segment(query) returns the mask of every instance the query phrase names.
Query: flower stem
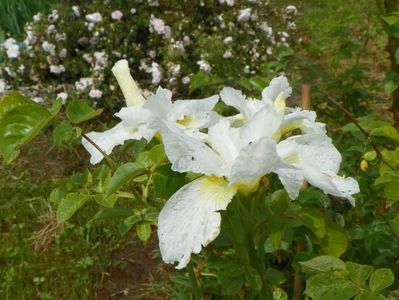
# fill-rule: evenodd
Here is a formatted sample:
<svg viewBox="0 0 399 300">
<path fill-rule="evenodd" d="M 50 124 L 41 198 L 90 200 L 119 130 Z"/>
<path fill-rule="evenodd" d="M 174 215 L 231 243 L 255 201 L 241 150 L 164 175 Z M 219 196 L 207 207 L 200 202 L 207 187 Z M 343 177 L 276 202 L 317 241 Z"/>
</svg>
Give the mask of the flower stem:
<svg viewBox="0 0 399 300">
<path fill-rule="evenodd" d="M 195 275 L 194 268 L 194 264 L 191 262 L 190 261 L 188 268 L 189 275 L 191 283 L 192 288 L 192 292 L 195 300 L 201 300 L 201 294 L 200 289 L 198 285 L 197 279 Z"/>
<path fill-rule="evenodd" d="M 110 166 L 112 168 L 113 168 L 115 164 L 111 157 L 104 152 L 98 145 L 85 134 L 82 134 L 82 137 L 85 139 L 94 147 L 102 154 Z"/>
</svg>

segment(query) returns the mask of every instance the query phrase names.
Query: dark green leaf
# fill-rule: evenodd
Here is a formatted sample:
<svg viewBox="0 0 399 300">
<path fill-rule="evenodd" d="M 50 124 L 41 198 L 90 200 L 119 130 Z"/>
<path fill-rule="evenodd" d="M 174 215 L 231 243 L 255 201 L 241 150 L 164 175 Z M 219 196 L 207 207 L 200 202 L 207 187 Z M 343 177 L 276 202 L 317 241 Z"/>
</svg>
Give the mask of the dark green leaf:
<svg viewBox="0 0 399 300">
<path fill-rule="evenodd" d="M 105 207 L 109 207 L 110 208 L 114 207 L 115 204 L 117 200 L 117 196 L 114 194 L 108 195 L 110 196 L 106 196 L 103 194 L 97 194 L 99 195 L 95 195 L 94 198 L 97 203 Z"/>
<path fill-rule="evenodd" d="M 372 273 L 374 269 L 374 267 L 367 265 L 362 265 L 352 262 L 346 262 L 346 266 L 350 276 L 351 280 L 355 282 L 360 285 L 363 285 Z"/>
<path fill-rule="evenodd" d="M 322 212 L 322 211 L 315 208 L 310 207 L 306 207 L 308 208 L 303 209 L 298 215 L 299 218 L 307 228 L 309 228 L 316 236 L 316 237 L 320 239 L 324 237 L 326 233 L 326 227 L 325 216 Z"/>
<path fill-rule="evenodd" d="M 138 163 L 126 163 L 118 168 L 115 172 L 108 184 L 107 186 L 105 195 L 108 196 L 115 192 L 130 180 L 137 176 L 145 170 L 145 168 L 142 164 Z"/>
<path fill-rule="evenodd" d="M 69 193 L 61 200 L 58 206 L 57 211 L 57 223 L 62 223 L 66 221 L 73 216 L 73 215 L 89 198 L 89 196 L 75 193 Z"/>
<path fill-rule="evenodd" d="M 68 104 L 66 111 L 67 116 L 70 121 L 74 124 L 75 124 L 86 121 L 97 116 L 101 114 L 103 110 L 102 108 L 100 109 L 95 110 L 88 105 L 84 102 L 76 100 L 71 100 Z"/>
<path fill-rule="evenodd" d="M 254 289 L 260 291 L 262 288 L 262 279 L 258 271 L 254 268 L 250 266 L 246 266 L 245 274 L 245 278 Z"/>
<path fill-rule="evenodd" d="M 302 271 L 308 274 L 312 274 L 316 273 L 327 272 L 338 270 L 346 270 L 346 266 L 344 262 L 340 259 L 336 257 L 332 256 L 322 255 L 324 256 L 318 256 L 307 261 L 301 262 L 298 263 L 302 266 Z"/>
</svg>

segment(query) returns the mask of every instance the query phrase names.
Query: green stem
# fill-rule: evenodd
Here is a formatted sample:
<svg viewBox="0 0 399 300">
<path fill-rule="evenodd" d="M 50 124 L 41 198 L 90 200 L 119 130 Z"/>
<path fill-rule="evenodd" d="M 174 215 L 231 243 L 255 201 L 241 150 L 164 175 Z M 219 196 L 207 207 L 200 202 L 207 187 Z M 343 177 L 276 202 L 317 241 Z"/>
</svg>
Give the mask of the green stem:
<svg viewBox="0 0 399 300">
<path fill-rule="evenodd" d="M 111 157 L 104 152 L 100 147 L 85 134 L 82 134 L 82 137 L 85 139 L 94 147 L 103 155 L 107 162 L 113 170 L 115 164 Z"/>
<path fill-rule="evenodd" d="M 190 262 L 188 268 L 189 275 L 191 283 L 192 288 L 192 292 L 195 300 L 201 300 L 201 294 L 200 289 L 198 284 L 197 279 L 194 272 L 194 266 L 192 262 Z"/>
</svg>

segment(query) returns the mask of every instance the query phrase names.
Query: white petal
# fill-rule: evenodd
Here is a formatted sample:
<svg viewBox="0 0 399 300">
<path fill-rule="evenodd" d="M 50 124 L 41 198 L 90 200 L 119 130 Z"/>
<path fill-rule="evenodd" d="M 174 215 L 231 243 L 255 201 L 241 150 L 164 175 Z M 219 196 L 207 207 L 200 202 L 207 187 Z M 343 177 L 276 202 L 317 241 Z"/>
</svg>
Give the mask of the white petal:
<svg viewBox="0 0 399 300">
<path fill-rule="evenodd" d="M 314 134 L 312 133 L 321 134 L 326 134 L 325 124 L 317 122 L 315 122 L 316 117 L 316 113 L 314 111 L 310 111 L 297 109 L 292 111 L 285 115 L 281 128 L 282 135 L 283 134 L 287 133 L 296 129 L 301 129 L 302 132 L 306 134 Z"/>
<path fill-rule="evenodd" d="M 229 121 L 222 118 L 219 122 L 209 128 L 208 132 L 208 136 L 207 140 L 210 145 L 221 157 L 225 161 L 226 165 L 232 165 L 238 155 L 240 150 L 239 146 L 240 138 L 240 130 L 237 128 L 232 128 Z"/>
<path fill-rule="evenodd" d="M 242 93 L 241 91 L 228 87 L 224 87 L 220 93 L 221 99 L 224 103 L 235 108 L 247 118 L 251 117 L 251 112 L 247 104 L 247 101 L 245 97 Z"/>
<path fill-rule="evenodd" d="M 167 119 L 167 116 L 170 109 L 171 109 L 172 103 L 171 98 L 172 100 L 172 93 L 170 90 L 161 88 L 162 87 L 158 87 L 156 94 L 151 95 L 144 104 L 143 108 L 147 109 L 153 113 L 153 115 L 160 119 L 165 120 Z"/>
<path fill-rule="evenodd" d="M 91 140 L 103 150 L 106 154 L 110 154 L 115 146 L 122 145 L 126 140 L 133 139 L 140 139 L 142 138 L 141 134 L 137 131 L 133 131 L 131 128 L 124 126 L 122 122 L 120 122 L 114 127 L 110 129 L 103 132 L 90 132 L 86 134 Z M 82 143 L 86 150 L 91 154 L 90 164 L 96 164 L 100 162 L 104 158 L 102 154 L 90 143 L 86 139 L 82 138 Z"/>
<path fill-rule="evenodd" d="M 242 143 L 245 144 L 256 141 L 263 137 L 274 137 L 274 134 L 277 133 L 281 123 L 283 119 L 283 114 L 275 111 L 272 107 L 266 106 L 256 113 L 246 124 L 241 127 L 241 133 Z"/>
<path fill-rule="evenodd" d="M 292 93 L 292 89 L 289 84 L 287 78 L 284 76 L 280 76 L 275 78 L 270 82 L 269 86 L 265 88 L 262 92 L 262 100 L 265 104 L 272 105 L 273 105 L 275 100 L 281 92 L 283 92 L 286 100 Z"/>
<path fill-rule="evenodd" d="M 162 127 L 161 132 L 166 154 L 169 160 L 172 164 L 172 170 L 179 172 L 189 172 L 200 173 L 206 175 L 213 175 L 222 176 L 224 162 L 217 153 L 210 148 L 203 142 L 187 134 L 175 124 L 168 122 L 164 122 Z"/>
<path fill-rule="evenodd" d="M 283 164 L 277 153 L 276 147 L 276 143 L 268 137 L 265 137 L 252 143 L 241 149 L 241 150 L 234 164 L 231 169 L 231 173 L 229 177 L 230 186 L 235 184 L 247 186 L 249 190 L 256 188 L 258 181 L 263 175 L 281 168 Z"/>
<path fill-rule="evenodd" d="M 216 112 L 212 111 L 217 102 L 219 98 L 218 94 L 210 97 L 202 99 L 194 100 L 178 100 L 173 103 L 171 108 L 168 114 L 168 121 L 182 121 L 186 123 L 180 123 L 189 128 L 206 128 L 215 123 L 220 117 Z"/>
<path fill-rule="evenodd" d="M 293 200 L 297 198 L 300 190 L 303 185 L 304 180 L 303 171 L 299 169 L 282 168 L 275 171 L 288 194 L 291 199 Z"/>
<path fill-rule="evenodd" d="M 225 210 L 235 193 L 235 189 L 229 189 L 226 182 L 223 179 L 214 177 L 201 177 L 184 186 L 179 190 L 167 201 L 158 218 L 158 234 L 162 259 L 167 263 L 171 263 L 178 262 L 177 269 L 183 269 L 188 263 L 192 253 L 199 253 L 203 247 L 207 245 L 217 237 L 220 231 L 220 227 L 221 217 L 218 211 Z"/>
<path fill-rule="evenodd" d="M 147 109 L 143 108 L 142 106 L 138 105 L 139 106 L 134 106 L 124 107 L 117 113 L 115 113 L 115 117 L 116 116 L 122 120 L 125 126 L 135 128 L 142 124 L 144 124 L 148 123 L 154 119 L 152 112 Z"/>
<path fill-rule="evenodd" d="M 331 172 L 321 172 L 313 167 L 307 167 L 302 170 L 304 170 L 304 175 L 307 181 L 312 185 L 321 189 L 324 193 L 329 194 L 334 196 L 348 199 L 353 206 L 355 206 L 355 200 L 351 195 L 360 192 L 359 186 L 357 182 L 354 178 L 350 177 L 341 177 Z"/>
<path fill-rule="evenodd" d="M 138 105 L 144 103 L 145 100 L 140 91 L 136 83 L 132 77 L 130 71 L 127 60 L 120 60 L 116 62 L 112 69 L 112 71 L 117 80 L 120 87 L 125 98 L 127 106 L 133 106 Z"/>
</svg>

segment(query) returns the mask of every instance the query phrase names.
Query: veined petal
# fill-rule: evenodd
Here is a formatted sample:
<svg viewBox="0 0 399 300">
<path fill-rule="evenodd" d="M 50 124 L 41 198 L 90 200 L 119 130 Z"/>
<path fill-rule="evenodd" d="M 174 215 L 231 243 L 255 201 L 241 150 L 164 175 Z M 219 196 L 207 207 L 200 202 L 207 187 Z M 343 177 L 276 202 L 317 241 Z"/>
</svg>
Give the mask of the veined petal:
<svg viewBox="0 0 399 300">
<path fill-rule="evenodd" d="M 172 164 L 172 170 L 179 172 L 189 172 L 200 173 L 206 175 L 210 175 L 223 176 L 224 162 L 219 155 L 203 142 L 187 134 L 180 128 L 177 125 L 170 122 L 163 122 L 161 132 L 166 154 Z"/>
<path fill-rule="evenodd" d="M 251 117 L 251 112 L 246 102 L 248 102 L 247 101 L 245 97 L 242 93 L 241 91 L 234 89 L 230 87 L 224 87 L 220 93 L 221 99 L 224 103 L 235 108 L 247 118 Z"/>
<path fill-rule="evenodd" d="M 227 184 L 223 179 L 215 177 L 201 177 L 184 186 L 179 190 L 167 201 L 158 218 L 158 234 L 162 259 L 167 263 L 171 263 L 178 262 L 177 269 L 182 269 L 187 265 L 191 257 L 191 253 L 199 253 L 203 247 L 207 245 L 217 237 L 220 231 L 221 216 L 218 211 L 225 210 L 235 193 L 235 189 L 228 188 Z"/>
<path fill-rule="evenodd" d="M 262 92 L 262 101 L 267 105 L 273 106 L 276 99 L 282 91 L 286 100 L 292 93 L 292 89 L 290 86 L 286 77 L 284 76 L 280 76 L 275 78 L 270 82 L 269 86 L 265 88 Z"/>
<path fill-rule="evenodd" d="M 106 154 L 110 154 L 115 146 L 122 145 L 126 140 L 133 139 L 137 140 L 142 138 L 140 132 L 136 130 L 132 130 L 131 128 L 127 127 L 121 122 L 112 128 L 103 132 L 90 132 L 86 134 L 91 140 L 103 150 Z M 87 139 L 82 138 L 82 143 L 85 148 L 91 155 L 90 163 L 95 164 L 99 163 L 104 157 L 93 145 L 86 140 Z"/>
<path fill-rule="evenodd" d="M 128 106 L 134 106 L 142 104 L 145 100 L 140 91 L 140 90 L 131 75 L 127 60 L 123 59 L 116 62 L 112 69 L 112 71 L 117 80 L 120 87 L 125 98 L 126 104 Z"/>
<path fill-rule="evenodd" d="M 228 176 L 230 185 L 234 185 L 234 184 L 246 186 L 250 190 L 257 187 L 258 182 L 261 177 L 268 173 L 276 170 L 280 168 L 284 165 L 277 153 L 276 147 L 276 143 L 268 137 L 264 137 L 259 140 L 250 143 L 246 147 L 242 148 L 231 169 L 230 175 Z"/>
<path fill-rule="evenodd" d="M 275 133 L 278 133 L 278 130 L 283 119 L 283 112 L 279 112 L 275 111 L 272 107 L 266 106 L 256 113 L 246 124 L 241 127 L 241 139 L 243 145 L 256 141 L 263 137 L 274 137 Z"/>
<path fill-rule="evenodd" d="M 237 128 L 231 128 L 229 120 L 221 119 L 214 125 L 209 128 L 207 141 L 210 145 L 221 157 L 225 162 L 225 163 L 231 167 L 239 153 L 240 149 L 239 147 L 240 139 L 240 130 Z"/>
<path fill-rule="evenodd" d="M 357 194 L 360 190 L 357 182 L 354 178 L 350 177 L 343 177 L 339 176 L 332 172 L 321 172 L 313 167 L 306 167 L 303 169 L 306 180 L 312 185 L 321 189 L 324 193 L 329 194 L 334 196 L 348 199 L 352 206 L 355 206 L 355 201 L 351 194 Z"/>
<path fill-rule="evenodd" d="M 291 168 L 293 169 L 287 168 L 282 168 L 275 171 L 288 194 L 291 199 L 293 200 L 297 198 L 300 190 L 303 185 L 304 180 L 303 171 L 299 169 Z"/>
<path fill-rule="evenodd" d="M 152 112 L 154 116 L 160 119 L 165 120 L 167 119 L 168 113 L 171 108 L 172 104 L 172 93 L 170 90 L 159 87 L 158 88 L 155 95 L 154 94 L 148 97 L 147 101 L 144 103 L 143 108 L 147 109 Z"/>
</svg>

